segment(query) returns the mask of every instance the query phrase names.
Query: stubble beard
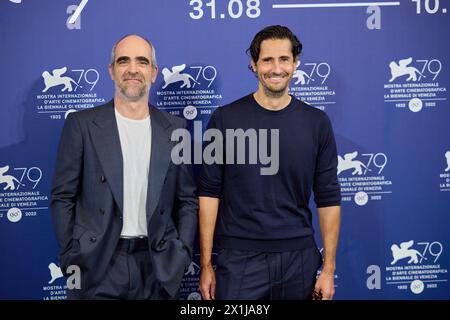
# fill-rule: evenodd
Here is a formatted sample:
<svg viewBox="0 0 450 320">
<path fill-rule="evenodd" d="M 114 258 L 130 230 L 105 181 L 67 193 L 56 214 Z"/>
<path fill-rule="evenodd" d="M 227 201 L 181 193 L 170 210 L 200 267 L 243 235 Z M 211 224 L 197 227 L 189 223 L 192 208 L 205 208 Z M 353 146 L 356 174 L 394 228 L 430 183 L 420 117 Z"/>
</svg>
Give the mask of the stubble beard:
<svg viewBox="0 0 450 320">
<path fill-rule="evenodd" d="M 116 85 L 116 91 L 120 93 L 120 94 L 125 100 L 129 101 L 134 102 L 138 101 L 143 98 L 150 89 L 150 85 L 149 84 L 148 89 L 143 83 L 142 85 L 138 87 L 134 87 L 130 86 L 125 83 L 121 83 L 123 84 Z"/>
</svg>

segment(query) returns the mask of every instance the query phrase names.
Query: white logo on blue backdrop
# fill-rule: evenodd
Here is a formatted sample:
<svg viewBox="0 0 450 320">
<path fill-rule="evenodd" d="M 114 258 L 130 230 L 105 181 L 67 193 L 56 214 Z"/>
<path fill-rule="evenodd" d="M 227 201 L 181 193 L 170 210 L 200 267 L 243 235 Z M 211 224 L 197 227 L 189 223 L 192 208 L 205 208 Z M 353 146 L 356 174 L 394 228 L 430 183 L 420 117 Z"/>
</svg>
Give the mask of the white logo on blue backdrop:
<svg viewBox="0 0 450 320">
<path fill-rule="evenodd" d="M 330 86 L 331 67 L 329 63 L 323 61 L 315 62 L 301 62 L 299 61 L 293 74 L 291 85 L 289 89 L 289 93 L 306 103 L 324 111 L 326 105 L 336 104 L 336 93 L 332 86 Z"/>
<path fill-rule="evenodd" d="M 410 248 L 414 245 L 414 240 L 410 240 L 410 241 L 400 243 L 400 247 L 396 244 L 392 244 L 391 248 L 393 259 L 391 262 L 391 266 L 397 263 L 398 261 L 403 259 L 408 258 L 407 264 L 408 263 L 409 264 L 414 263 L 415 264 L 419 263 L 419 257 L 421 262 L 423 258 L 424 259 L 427 260 L 426 259 L 420 252 L 415 249 Z"/>
<path fill-rule="evenodd" d="M 196 263 L 193 261 L 192 261 L 187 269 L 187 272 L 186 270 L 185 275 L 195 276 L 200 274 L 200 266 Z"/>
<path fill-rule="evenodd" d="M 156 92 L 156 106 L 160 109 L 167 110 L 168 113 L 178 116 L 183 116 L 188 120 L 193 120 L 200 116 L 209 115 L 220 105 L 223 98 L 218 87 L 214 84 L 218 74 L 217 69 L 212 65 L 189 65 L 185 63 L 162 68 L 161 72 L 163 77 L 163 82 L 160 87 Z"/>
<path fill-rule="evenodd" d="M 365 164 L 358 160 L 354 160 L 358 155 L 357 151 L 354 152 L 345 154 L 344 157 L 338 155 L 338 175 L 342 172 L 348 170 L 352 170 L 353 168 L 352 175 L 358 174 L 356 175 L 361 175 L 363 174 L 363 170 L 364 168 L 364 173 L 367 171 L 372 171 Z"/>
<path fill-rule="evenodd" d="M 20 186 L 24 186 L 17 178 L 9 174 L 5 174 L 9 169 L 9 164 L 5 166 L 0 168 L 0 184 L 6 184 L 3 188 L 4 192 L 6 190 L 14 190 Z"/>
<path fill-rule="evenodd" d="M 44 175 L 40 167 L 12 167 L 11 170 L 14 175 L 9 172 L 11 166 L 5 165 L 0 168 L 0 190 L 3 189 L 0 195 L 0 218 L 4 217 L 4 212 L 6 212 L 6 216 L 10 222 L 18 222 L 24 217 L 36 217 L 39 211 L 44 212 L 48 209 L 48 191 L 44 191 L 38 187 Z"/>
<path fill-rule="evenodd" d="M 430 58 L 414 59 L 411 57 L 401 59 L 389 62 L 390 75 L 389 82 L 384 84 L 384 100 L 387 106 L 392 104 L 395 108 L 403 109 L 408 109 L 412 112 L 416 113 L 428 108 L 433 108 L 447 100 L 446 94 L 447 90 L 438 80 L 439 75 L 443 69 L 443 64 L 440 59 Z"/>
<path fill-rule="evenodd" d="M 341 187 L 342 201 L 352 201 L 359 206 L 365 206 L 371 200 L 382 200 L 385 194 L 393 193 L 391 190 L 392 182 L 389 178 L 385 176 L 386 173 L 381 174 L 388 163 L 388 156 L 384 153 L 366 153 L 360 154 L 356 150 L 352 152 L 346 153 L 342 156 L 338 154 L 338 164 L 337 169 L 338 179 Z"/>
<path fill-rule="evenodd" d="M 450 151 L 447 151 L 445 154 L 447 164 L 447 168 L 445 169 L 445 173 L 446 172 L 450 171 Z"/>
<path fill-rule="evenodd" d="M 10 208 L 7 212 L 7 217 L 10 222 L 17 222 L 21 220 L 23 215 L 21 210 L 18 208 L 13 207 L 15 208 Z"/>
<path fill-rule="evenodd" d="M 49 89 L 55 87 L 63 85 L 61 92 L 67 91 L 72 92 L 73 88 L 72 83 L 77 87 L 83 88 L 77 84 L 77 82 L 70 77 L 62 75 L 67 72 L 67 67 L 62 67 L 64 68 L 54 69 L 51 74 L 47 71 L 42 72 L 42 76 L 44 79 L 45 87 L 42 91 L 44 94 Z"/>
<path fill-rule="evenodd" d="M 413 59 L 412 57 L 409 58 L 400 60 L 397 65 L 396 61 L 392 61 L 389 65 L 391 73 L 391 78 L 388 82 L 392 82 L 399 77 L 406 76 L 408 76 L 405 81 L 418 81 L 419 78 L 417 76 L 426 78 L 425 77 L 418 69 L 409 65 L 412 63 Z"/>
<path fill-rule="evenodd" d="M 50 273 L 51 278 L 48 284 L 51 284 L 56 280 L 63 277 L 63 274 L 60 268 L 55 263 L 51 262 L 48 266 Z"/>
<path fill-rule="evenodd" d="M 171 84 L 179 82 L 181 82 L 179 89 L 180 88 L 189 88 L 193 87 L 194 84 L 201 84 L 195 80 L 190 74 L 186 73 L 180 73 L 185 70 L 186 66 L 186 64 L 181 64 L 183 65 L 173 66 L 170 71 L 168 68 L 163 68 L 162 73 L 164 80 L 164 84 L 162 88 L 163 89 L 164 89 Z"/>
<path fill-rule="evenodd" d="M 444 171 L 439 174 L 439 185 L 440 191 L 445 192 L 446 192 L 450 191 L 450 151 L 446 151 L 444 155 L 445 161 L 445 167 Z"/>
<path fill-rule="evenodd" d="M 315 81 L 313 78 L 304 71 L 298 68 L 300 66 L 300 62 L 297 63 L 297 67 L 298 69 L 294 72 L 293 77 L 293 79 L 298 79 L 293 83 L 296 85 L 300 84 L 302 85 L 309 84 L 309 81 Z"/>
<path fill-rule="evenodd" d="M 444 247 L 442 242 L 438 241 L 419 241 L 409 240 L 396 244 L 392 244 L 390 248 L 392 256 L 392 260 L 386 268 L 386 275 L 385 279 L 387 285 L 392 285 L 398 290 L 405 291 L 409 290 L 415 294 L 420 294 L 426 290 L 437 289 L 441 284 L 445 284 L 448 280 L 446 276 L 448 272 L 444 262 L 437 263 L 444 252 Z"/>
<path fill-rule="evenodd" d="M 197 108 L 191 105 L 187 106 L 183 109 L 183 116 L 188 120 L 193 120 L 197 117 L 198 111 L 197 113 Z"/>
</svg>

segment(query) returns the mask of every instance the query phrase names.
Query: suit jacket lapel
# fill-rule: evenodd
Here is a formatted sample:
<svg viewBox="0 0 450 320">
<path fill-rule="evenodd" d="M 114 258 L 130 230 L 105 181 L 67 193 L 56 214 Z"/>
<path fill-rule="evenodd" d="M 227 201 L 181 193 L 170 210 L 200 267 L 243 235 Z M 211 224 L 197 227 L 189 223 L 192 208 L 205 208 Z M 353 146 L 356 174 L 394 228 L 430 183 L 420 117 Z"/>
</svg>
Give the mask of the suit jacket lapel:
<svg viewBox="0 0 450 320">
<path fill-rule="evenodd" d="M 123 160 L 118 130 L 114 110 L 113 100 L 103 107 L 99 109 L 97 115 L 92 122 L 90 126 L 91 137 L 101 165 L 105 175 L 106 181 L 110 186 L 115 200 L 120 210 L 120 214 L 123 215 Z"/>
<path fill-rule="evenodd" d="M 171 126 L 169 122 L 162 114 L 159 110 L 152 106 L 150 106 L 151 129 L 152 133 L 151 150 L 151 155 L 148 186 L 147 195 L 147 202 L 146 206 L 147 210 L 147 221 L 149 221 L 159 201 L 161 192 L 164 182 L 170 161 L 171 147 L 172 144 L 170 140 L 171 134 Z"/>
<path fill-rule="evenodd" d="M 123 215 L 123 161 L 119 135 L 116 121 L 114 113 L 114 107 L 113 100 L 98 111 L 97 115 L 90 126 L 93 143 L 106 178 L 111 188 L 115 200 L 120 210 L 120 214 Z M 147 221 L 149 221 L 158 203 L 170 161 L 171 148 L 172 144 L 170 140 L 171 134 L 171 126 L 169 122 L 156 107 L 149 106 L 150 110 L 152 138 L 150 166 L 148 184 L 146 210 L 147 208 Z"/>
</svg>

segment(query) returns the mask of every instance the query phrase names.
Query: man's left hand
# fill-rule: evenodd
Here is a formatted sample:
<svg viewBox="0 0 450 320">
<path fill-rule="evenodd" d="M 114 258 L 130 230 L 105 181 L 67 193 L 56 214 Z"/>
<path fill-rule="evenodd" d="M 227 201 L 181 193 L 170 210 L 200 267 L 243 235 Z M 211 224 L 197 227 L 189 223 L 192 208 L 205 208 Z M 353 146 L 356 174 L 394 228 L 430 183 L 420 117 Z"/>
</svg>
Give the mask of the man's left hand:
<svg viewBox="0 0 450 320">
<path fill-rule="evenodd" d="M 334 274 L 332 273 L 327 273 L 322 271 L 319 277 L 316 282 L 313 294 L 313 299 L 318 300 L 332 300 L 335 292 L 334 285 Z"/>
</svg>

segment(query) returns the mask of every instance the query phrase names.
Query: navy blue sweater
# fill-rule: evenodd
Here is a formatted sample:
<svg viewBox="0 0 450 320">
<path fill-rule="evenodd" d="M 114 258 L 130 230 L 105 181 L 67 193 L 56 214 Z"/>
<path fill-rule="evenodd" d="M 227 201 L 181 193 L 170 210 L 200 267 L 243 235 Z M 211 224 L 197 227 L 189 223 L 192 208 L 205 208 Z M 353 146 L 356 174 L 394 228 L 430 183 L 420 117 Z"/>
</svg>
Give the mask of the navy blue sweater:
<svg viewBox="0 0 450 320">
<path fill-rule="evenodd" d="M 274 175 L 261 175 L 260 169 L 270 166 L 262 164 L 258 159 L 257 164 L 249 164 L 248 143 L 246 145 L 246 164 L 236 164 L 236 147 L 234 164 L 204 164 L 199 178 L 199 196 L 220 198 L 220 203 L 217 232 L 219 239 L 219 247 L 245 250 L 274 252 L 296 250 L 314 245 L 311 209 L 308 205 L 312 189 L 317 207 L 339 205 L 341 198 L 337 175 L 337 151 L 331 124 L 325 113 L 292 97 L 290 104 L 282 110 L 276 111 L 267 110 L 258 104 L 251 94 L 230 104 L 217 109 L 212 115 L 208 127 L 219 129 L 224 135 L 224 160 L 225 162 L 226 129 L 268 129 L 268 141 L 270 141 L 270 129 L 279 129 L 279 171 Z"/>
</svg>

